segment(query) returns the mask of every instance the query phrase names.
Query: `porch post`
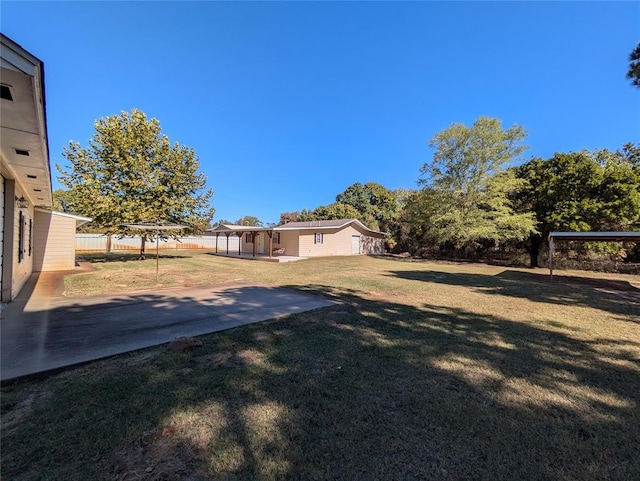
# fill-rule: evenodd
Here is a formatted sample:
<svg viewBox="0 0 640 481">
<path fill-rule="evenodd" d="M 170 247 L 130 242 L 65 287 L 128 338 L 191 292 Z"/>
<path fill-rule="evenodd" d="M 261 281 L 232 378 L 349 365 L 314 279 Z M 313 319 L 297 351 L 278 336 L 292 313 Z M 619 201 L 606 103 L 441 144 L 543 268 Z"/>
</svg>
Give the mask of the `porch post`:
<svg viewBox="0 0 640 481">
<path fill-rule="evenodd" d="M 216 245 L 215 252 L 218 253 L 218 242 L 219 232 L 216 232 Z"/>
<path fill-rule="evenodd" d="M 238 246 L 239 244 L 238 251 L 238 255 L 241 256 L 241 251 L 242 237 L 243 233 L 241 232 L 236 232 L 236 234 L 239 238 Z"/>
<path fill-rule="evenodd" d="M 256 245 L 257 231 L 253 231 L 251 232 L 252 236 L 252 255 L 255 259 L 256 253 Z"/>
<path fill-rule="evenodd" d="M 225 232 L 226 240 L 226 254 L 229 255 L 229 236 L 232 234 L 229 232 Z"/>
</svg>

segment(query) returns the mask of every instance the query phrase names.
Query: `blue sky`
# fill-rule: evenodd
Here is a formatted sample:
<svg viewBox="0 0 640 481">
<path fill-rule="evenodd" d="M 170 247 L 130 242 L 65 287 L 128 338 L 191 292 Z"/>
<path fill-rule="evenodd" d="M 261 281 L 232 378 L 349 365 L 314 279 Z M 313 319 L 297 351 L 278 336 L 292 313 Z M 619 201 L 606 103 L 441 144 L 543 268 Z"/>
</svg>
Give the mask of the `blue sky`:
<svg viewBox="0 0 640 481">
<path fill-rule="evenodd" d="M 617 149 L 627 141 L 640 142 L 640 89 L 634 89 L 625 77 L 629 54 L 640 39 L 640 2 L 102 2 L 1 2 L 0 11 L 1 31 L 45 62 L 50 163 L 64 163 L 61 150 L 71 139 L 86 146 L 96 119 L 136 108 L 159 120 L 168 138 L 195 149 L 214 195 L 217 220 L 253 215 L 265 222 L 277 222 L 281 212 L 308 209 L 333 202 L 336 195 L 355 182 L 377 182 L 390 189 L 416 187 L 420 167 L 433 156 L 427 144 L 434 134 L 457 121 L 469 125 L 480 115 L 499 118 L 505 127 L 520 124 L 528 130 L 526 159 L 561 152 L 601 148 Z M 53 167 L 54 189 L 58 173 Z"/>
</svg>

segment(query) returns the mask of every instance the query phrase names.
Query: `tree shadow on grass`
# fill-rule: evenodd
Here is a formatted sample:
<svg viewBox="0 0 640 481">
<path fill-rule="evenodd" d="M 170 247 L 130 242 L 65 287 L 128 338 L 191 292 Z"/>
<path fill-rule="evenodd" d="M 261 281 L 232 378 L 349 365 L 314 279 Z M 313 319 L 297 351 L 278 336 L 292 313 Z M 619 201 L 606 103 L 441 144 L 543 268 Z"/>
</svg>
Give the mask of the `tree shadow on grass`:
<svg viewBox="0 0 640 481">
<path fill-rule="evenodd" d="M 77 261 L 83 261 L 91 263 L 99 263 L 122 262 L 137 261 L 141 260 L 139 252 L 113 252 L 111 253 L 81 253 L 76 256 Z M 181 259 L 190 258 L 193 256 L 178 254 L 160 253 L 159 258 L 162 259 Z M 145 253 L 146 260 L 155 260 L 156 256 L 155 251 Z"/>
<path fill-rule="evenodd" d="M 506 270 L 496 275 L 460 273 L 450 273 L 438 271 L 397 271 L 391 271 L 389 275 L 404 279 L 440 284 L 469 287 L 485 294 L 491 294 L 528 299 L 535 302 L 565 305 L 575 305 L 589 307 L 616 314 L 620 319 L 640 323 L 640 289 L 628 281 L 574 276 L 555 276 L 552 283 L 546 275 L 512 270 Z"/>
<path fill-rule="evenodd" d="M 48 395 L 25 417 L 16 431 L 3 429 L 3 472 L 13 479 L 36 479 L 45 472 L 51 479 L 139 479 L 327 479 L 597 479 L 628 480 L 640 472 L 637 438 L 640 434 L 638 345 L 599 336 L 587 341 L 525 323 L 464 310 L 425 304 L 418 307 L 366 298 L 358 292 L 311 285 L 302 292 L 322 292 L 341 304 L 201 338 L 205 346 L 189 353 L 162 352 L 143 364 L 132 362 L 140 353 L 86 366 L 75 379 L 51 380 Z M 156 309 L 180 308 L 180 300 L 170 307 L 157 302 Z M 184 300 L 185 308 L 196 300 Z"/>
</svg>

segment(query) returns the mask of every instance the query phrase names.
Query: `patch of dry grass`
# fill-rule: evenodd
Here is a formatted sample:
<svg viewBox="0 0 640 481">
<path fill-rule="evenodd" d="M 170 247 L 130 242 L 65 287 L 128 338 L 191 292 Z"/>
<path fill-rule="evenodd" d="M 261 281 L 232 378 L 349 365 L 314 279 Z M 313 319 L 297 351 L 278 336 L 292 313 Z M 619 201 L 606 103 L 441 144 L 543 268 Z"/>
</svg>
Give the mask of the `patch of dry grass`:
<svg viewBox="0 0 640 481">
<path fill-rule="evenodd" d="M 2 471 L 6 479 L 424 479 L 445 480 L 488 479 L 626 480 L 637 478 L 640 471 L 640 286 L 638 277 L 566 272 L 549 284 L 544 271 L 370 258 L 313 259 L 286 265 L 203 256 L 161 260 L 176 276 L 171 282 L 222 283 L 237 279 L 318 292 L 342 300 L 339 305 L 201 338 L 204 346 L 190 352 L 173 352 L 163 347 L 98 362 L 46 379 L 3 388 Z M 102 264 L 98 271 L 69 278 L 67 290 L 89 293 L 108 274 L 121 279 L 144 272 L 118 262 Z"/>
</svg>

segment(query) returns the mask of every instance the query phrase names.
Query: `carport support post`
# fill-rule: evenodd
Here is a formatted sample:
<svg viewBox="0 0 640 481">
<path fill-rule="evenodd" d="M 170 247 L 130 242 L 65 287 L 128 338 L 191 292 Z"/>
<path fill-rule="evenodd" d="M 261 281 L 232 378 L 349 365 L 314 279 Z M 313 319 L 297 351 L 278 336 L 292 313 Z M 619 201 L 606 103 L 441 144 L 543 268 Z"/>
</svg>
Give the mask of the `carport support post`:
<svg viewBox="0 0 640 481">
<path fill-rule="evenodd" d="M 159 263 L 159 228 L 156 233 L 156 284 L 158 283 Z"/>
<path fill-rule="evenodd" d="M 554 244 L 553 237 L 549 237 L 549 261 L 550 277 L 550 281 L 553 281 L 553 259 L 555 248 Z"/>
<path fill-rule="evenodd" d="M 225 233 L 226 239 L 226 254 L 229 255 L 229 237 L 231 233 L 230 232 L 226 233 L 228 232 Z"/>
<path fill-rule="evenodd" d="M 253 231 L 251 232 L 252 240 L 252 255 L 255 259 L 256 253 L 256 247 L 257 231 Z"/>
<path fill-rule="evenodd" d="M 216 243 L 215 252 L 217 255 L 218 251 L 218 240 L 219 234 L 220 233 L 216 232 Z"/>
<path fill-rule="evenodd" d="M 273 258 L 272 257 L 273 245 L 273 230 L 269 230 L 271 231 L 266 231 L 269 237 L 269 259 Z"/>
</svg>

